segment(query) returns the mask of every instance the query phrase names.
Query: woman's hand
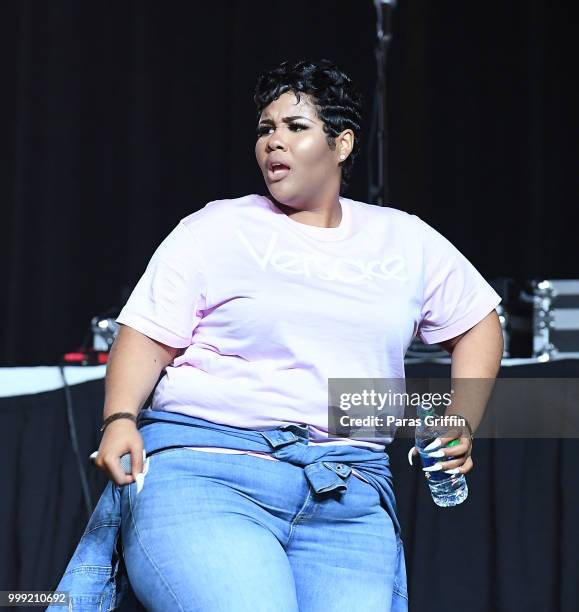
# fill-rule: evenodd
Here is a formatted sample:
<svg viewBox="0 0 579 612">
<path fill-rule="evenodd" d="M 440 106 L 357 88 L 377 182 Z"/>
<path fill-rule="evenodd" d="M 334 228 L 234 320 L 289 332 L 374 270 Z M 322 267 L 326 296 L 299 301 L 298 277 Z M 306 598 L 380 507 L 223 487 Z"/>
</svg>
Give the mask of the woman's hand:
<svg viewBox="0 0 579 612">
<path fill-rule="evenodd" d="M 472 449 L 472 440 L 471 435 L 457 431 L 450 431 L 443 437 L 436 438 L 425 450 L 428 449 L 428 453 L 431 458 L 437 459 L 437 463 L 431 466 L 422 469 L 427 472 L 440 471 L 450 474 L 467 474 L 473 467 L 473 461 L 471 457 Z M 419 454 L 415 446 L 413 446 L 408 453 L 408 462 L 413 466 L 413 457 Z M 453 446 L 446 446 L 453 442 Z"/>
<path fill-rule="evenodd" d="M 179 349 L 170 347 L 152 339 L 132 328 L 122 325 L 109 355 L 105 386 L 105 403 L 103 420 L 118 412 L 128 412 L 136 417 L 144 403 L 156 384 L 162 371 L 175 357 Z M 99 468 L 104 470 L 117 485 L 125 485 L 134 482 L 143 471 L 143 440 L 135 423 L 129 419 L 122 418 L 111 422 L 106 426 L 95 463 Z M 127 453 L 131 454 L 131 475 L 126 475 L 120 464 L 120 457 Z"/>
<path fill-rule="evenodd" d="M 128 419 L 120 419 L 110 423 L 106 428 L 99 447 L 95 465 L 107 473 L 108 477 L 117 485 L 121 486 L 134 482 L 138 474 L 143 472 L 143 439 L 135 423 Z M 120 465 L 120 457 L 127 453 L 131 453 L 131 475 L 126 474 Z"/>
</svg>

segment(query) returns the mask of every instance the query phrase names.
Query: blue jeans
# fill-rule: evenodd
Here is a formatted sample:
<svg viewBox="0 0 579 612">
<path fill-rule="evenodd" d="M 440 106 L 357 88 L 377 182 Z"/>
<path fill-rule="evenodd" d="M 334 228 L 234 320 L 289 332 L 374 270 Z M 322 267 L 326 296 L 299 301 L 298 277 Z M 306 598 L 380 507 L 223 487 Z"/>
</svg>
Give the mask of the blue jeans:
<svg viewBox="0 0 579 612">
<path fill-rule="evenodd" d="M 407 612 L 406 578 L 403 549 L 387 452 L 348 445 L 330 446 L 310 445 L 308 427 L 298 423 L 262 432 L 213 423 L 187 415 L 143 409 L 138 424 L 149 459 L 149 471 L 139 495 L 134 484 L 120 487 L 109 481 L 56 590 L 70 592 L 70 609 L 85 612 L 163 610 L 174 609 L 208 612 L 255 612 L 274 610 L 352 612 L 376 609 L 385 612 Z M 228 455 L 190 450 L 186 446 L 216 447 L 265 452 L 280 461 L 245 455 Z M 355 477 L 354 470 L 367 481 Z"/>
<path fill-rule="evenodd" d="M 382 505 L 376 488 L 351 474 L 347 477 L 347 490 L 316 492 L 309 482 L 303 467 L 286 461 L 272 461 L 253 456 L 202 452 L 181 448 L 170 448 L 149 457 L 149 468 L 142 491 L 137 495 L 135 483 L 121 488 L 121 532 L 124 560 L 132 588 L 147 610 L 183 610 L 205 612 L 364 612 L 370 610 L 406 612 L 407 604 L 403 549 L 391 517 Z"/>
</svg>

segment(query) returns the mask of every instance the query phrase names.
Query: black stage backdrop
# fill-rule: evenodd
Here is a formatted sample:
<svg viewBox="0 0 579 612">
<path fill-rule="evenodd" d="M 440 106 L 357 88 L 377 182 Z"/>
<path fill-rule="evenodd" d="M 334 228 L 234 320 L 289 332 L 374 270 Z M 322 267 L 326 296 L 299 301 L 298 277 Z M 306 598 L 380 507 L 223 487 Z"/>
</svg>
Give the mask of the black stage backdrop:
<svg viewBox="0 0 579 612">
<path fill-rule="evenodd" d="M 55 363 L 62 353 L 80 344 L 92 316 L 119 304 L 123 288 L 133 286 L 157 244 L 181 218 L 212 200 L 265 191 L 253 155 L 255 120 L 252 94 L 257 74 L 285 59 L 330 57 L 355 78 L 364 93 L 367 129 L 376 69 L 374 57 L 375 15 L 372 0 L 340 1 L 293 0 L 198 2 L 113 1 L 91 3 L 69 0 L 45 1 L 2 2 L 0 9 L 1 114 L 0 251 L 3 272 L 0 311 L 0 365 Z M 399 1 L 393 20 L 394 37 L 388 60 L 388 97 L 390 205 L 419 215 L 443 233 L 489 278 L 497 276 L 577 277 L 576 225 L 570 222 L 577 199 L 573 180 L 577 167 L 576 26 L 571 2 L 511 1 L 498 3 Z M 347 197 L 366 201 L 366 157 L 362 153 Z"/>
<path fill-rule="evenodd" d="M 433 504 L 421 470 L 409 466 L 405 457 L 412 441 L 398 438 L 389 448 L 407 564 L 411 612 L 577 612 L 579 608 L 579 493 L 576 474 L 579 461 L 579 439 L 475 440 L 475 468 L 468 474 L 469 498 L 457 508 L 440 509 Z M 3 472 L 15 476 L 3 481 L 0 505 L 0 590 L 54 590 L 83 532 L 87 518 L 67 424 L 64 393 L 60 390 L 31 396 L 0 399 L 0 417 L 5 432 L 0 445 L 0 462 Z M 98 447 L 103 395 L 102 380 L 71 387 L 80 448 L 90 480 L 94 504 L 107 481 L 101 472 L 89 467 L 85 457 Z M 556 363 L 502 368 L 501 376 L 522 378 L 543 377 L 579 377 L 579 361 L 564 361 Z M 448 365 L 407 365 L 407 377 L 448 377 Z"/>
</svg>

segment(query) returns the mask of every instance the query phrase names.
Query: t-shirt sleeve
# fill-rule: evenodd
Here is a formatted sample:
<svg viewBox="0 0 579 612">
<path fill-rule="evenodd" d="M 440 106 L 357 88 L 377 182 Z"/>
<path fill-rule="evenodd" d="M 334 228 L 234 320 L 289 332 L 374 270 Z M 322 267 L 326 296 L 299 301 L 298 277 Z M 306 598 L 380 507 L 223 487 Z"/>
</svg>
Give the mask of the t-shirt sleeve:
<svg viewBox="0 0 579 612">
<path fill-rule="evenodd" d="M 198 245 L 193 231 L 181 222 L 165 239 L 159 246 L 153 255 L 143 275 L 138 282 L 116 321 L 131 327 L 153 339 L 176 348 L 184 348 L 190 345 L 193 332 L 201 318 L 206 296 L 206 280 Z"/>
<path fill-rule="evenodd" d="M 423 291 L 421 319 L 418 329 L 418 335 L 425 344 L 435 344 L 456 337 L 472 328 L 490 313 L 501 301 L 500 297 L 462 253 L 437 231 L 419 218 L 415 217 L 422 238 L 423 252 Z"/>
</svg>

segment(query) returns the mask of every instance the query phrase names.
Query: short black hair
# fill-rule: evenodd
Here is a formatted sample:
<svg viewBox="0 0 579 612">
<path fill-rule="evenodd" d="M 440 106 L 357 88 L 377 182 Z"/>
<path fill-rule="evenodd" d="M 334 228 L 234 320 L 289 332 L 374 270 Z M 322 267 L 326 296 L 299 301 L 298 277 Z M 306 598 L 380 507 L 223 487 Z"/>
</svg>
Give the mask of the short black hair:
<svg viewBox="0 0 579 612">
<path fill-rule="evenodd" d="M 335 146 L 335 139 L 344 129 L 351 129 L 355 136 L 352 152 L 342 164 L 341 186 L 342 190 L 347 187 L 354 162 L 359 152 L 360 146 L 361 116 L 362 96 L 349 77 L 330 60 L 322 59 L 320 60 L 302 60 L 295 62 L 284 61 L 277 67 L 258 76 L 254 99 L 257 109 L 258 119 L 263 109 L 287 91 L 292 91 L 300 102 L 300 93 L 309 95 L 314 103 L 318 116 L 323 121 L 329 147 L 333 150 Z"/>
</svg>

